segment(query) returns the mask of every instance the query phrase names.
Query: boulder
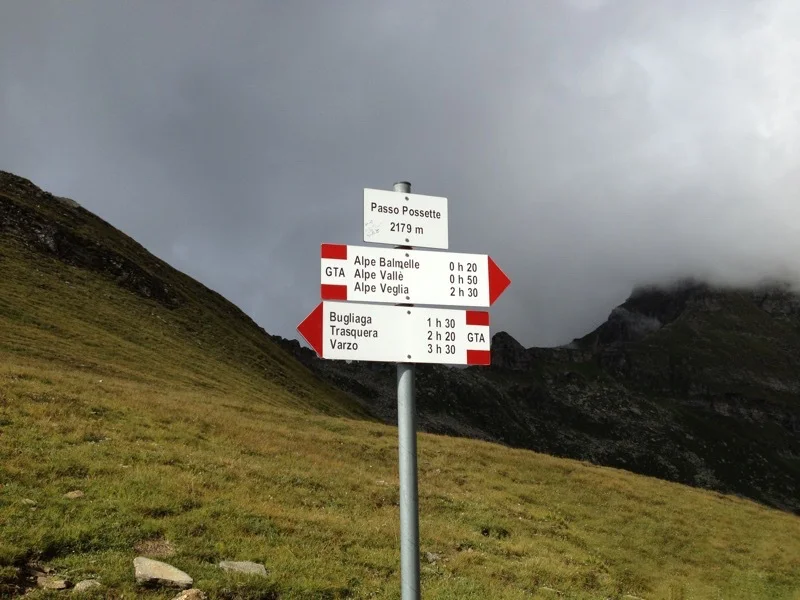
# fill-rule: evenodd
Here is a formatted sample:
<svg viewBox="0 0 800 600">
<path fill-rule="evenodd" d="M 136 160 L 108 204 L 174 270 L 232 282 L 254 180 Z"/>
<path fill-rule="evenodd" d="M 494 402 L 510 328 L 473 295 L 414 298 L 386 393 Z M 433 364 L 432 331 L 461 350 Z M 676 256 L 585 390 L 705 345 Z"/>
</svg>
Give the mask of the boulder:
<svg viewBox="0 0 800 600">
<path fill-rule="evenodd" d="M 166 563 L 146 558 L 141 556 L 134 559 L 135 578 L 137 583 L 144 586 L 151 586 L 176 587 L 180 589 L 187 589 L 192 587 L 193 579 L 186 573 Z"/>
</svg>

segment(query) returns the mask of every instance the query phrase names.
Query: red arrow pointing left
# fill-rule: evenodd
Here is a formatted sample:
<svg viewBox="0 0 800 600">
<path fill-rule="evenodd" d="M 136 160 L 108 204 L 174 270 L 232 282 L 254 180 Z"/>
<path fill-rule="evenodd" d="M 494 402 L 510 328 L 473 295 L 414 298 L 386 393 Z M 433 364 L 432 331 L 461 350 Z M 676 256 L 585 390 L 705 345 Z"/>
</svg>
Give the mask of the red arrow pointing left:
<svg viewBox="0 0 800 600">
<path fill-rule="evenodd" d="M 314 350 L 319 357 L 322 357 L 323 343 L 323 303 L 319 303 L 318 305 L 297 328 L 298 331 L 307 342 Z"/>
</svg>

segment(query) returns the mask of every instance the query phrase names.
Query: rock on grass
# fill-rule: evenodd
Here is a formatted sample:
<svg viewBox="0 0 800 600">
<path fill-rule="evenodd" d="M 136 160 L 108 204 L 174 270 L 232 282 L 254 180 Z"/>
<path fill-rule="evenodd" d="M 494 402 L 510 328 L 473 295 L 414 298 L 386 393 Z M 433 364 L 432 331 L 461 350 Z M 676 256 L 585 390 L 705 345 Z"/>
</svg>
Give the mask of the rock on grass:
<svg viewBox="0 0 800 600">
<path fill-rule="evenodd" d="M 69 588 L 71 584 L 67 580 L 49 575 L 45 575 L 37 577 L 37 585 L 41 588 L 51 590 L 61 590 Z"/>
<path fill-rule="evenodd" d="M 242 573 L 250 575 L 258 575 L 266 577 L 267 575 L 267 571 L 264 565 L 247 561 L 223 561 L 219 563 L 219 567 L 226 571 Z"/>
<path fill-rule="evenodd" d="M 198 589 L 194 588 L 182 592 L 173 598 L 172 600 L 207 600 L 207 597 L 205 593 Z"/>
<path fill-rule="evenodd" d="M 182 589 L 192 588 L 193 580 L 188 574 L 166 563 L 142 557 L 138 557 L 134 559 L 135 578 L 137 583 L 144 586 L 152 586 L 175 587 Z"/>
<path fill-rule="evenodd" d="M 87 591 L 93 588 L 101 587 L 101 585 L 98 581 L 94 580 L 84 580 L 77 583 L 73 589 L 73 593 L 79 594 Z"/>
</svg>

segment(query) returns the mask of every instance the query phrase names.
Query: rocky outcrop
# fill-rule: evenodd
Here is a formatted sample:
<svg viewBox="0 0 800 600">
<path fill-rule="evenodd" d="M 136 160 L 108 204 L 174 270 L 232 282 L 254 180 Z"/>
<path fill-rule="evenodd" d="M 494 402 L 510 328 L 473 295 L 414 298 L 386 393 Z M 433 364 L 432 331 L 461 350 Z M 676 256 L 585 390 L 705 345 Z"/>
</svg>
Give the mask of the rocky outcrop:
<svg viewBox="0 0 800 600">
<path fill-rule="evenodd" d="M 76 203 L 72 204 L 41 190 L 25 179 L 0 170 L 0 235 L 14 235 L 30 248 L 49 254 L 68 264 L 101 273 L 114 279 L 121 286 L 145 298 L 155 300 L 167 307 L 175 308 L 184 304 L 185 298 L 154 274 L 104 243 L 103 236 L 97 234 L 90 237 L 78 234 L 77 229 L 86 228 L 86 223 L 100 224 L 106 229 L 121 236 L 113 227 L 87 211 Z M 69 227 L 70 223 L 82 227 Z"/>
<path fill-rule="evenodd" d="M 512 336 L 505 332 L 498 332 L 492 338 L 491 346 L 492 352 L 492 366 L 512 370 L 528 370 L 532 368 L 533 364 L 532 359 L 526 349 L 516 340 Z"/>
</svg>

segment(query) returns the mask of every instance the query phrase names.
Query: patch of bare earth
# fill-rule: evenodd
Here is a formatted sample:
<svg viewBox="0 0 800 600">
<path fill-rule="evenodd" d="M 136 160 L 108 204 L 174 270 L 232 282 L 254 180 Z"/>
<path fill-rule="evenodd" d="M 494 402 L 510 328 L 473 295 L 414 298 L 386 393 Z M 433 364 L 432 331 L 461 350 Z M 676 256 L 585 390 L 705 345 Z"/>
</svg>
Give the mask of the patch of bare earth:
<svg viewBox="0 0 800 600">
<path fill-rule="evenodd" d="M 139 542 L 134 546 L 134 550 L 140 555 L 154 557 L 169 557 L 175 555 L 175 548 L 169 541 L 162 539 L 153 539 L 149 540 L 144 540 Z"/>
</svg>

